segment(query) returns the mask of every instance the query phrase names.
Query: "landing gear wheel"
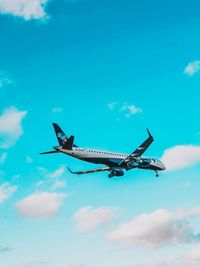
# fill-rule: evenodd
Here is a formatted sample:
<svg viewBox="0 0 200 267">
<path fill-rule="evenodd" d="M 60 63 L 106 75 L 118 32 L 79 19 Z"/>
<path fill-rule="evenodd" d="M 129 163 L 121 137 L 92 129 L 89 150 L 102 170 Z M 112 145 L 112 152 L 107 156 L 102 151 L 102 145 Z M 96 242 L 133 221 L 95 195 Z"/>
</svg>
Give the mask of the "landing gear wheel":
<svg viewBox="0 0 200 267">
<path fill-rule="evenodd" d="M 111 178 L 114 176 L 111 174 L 109 174 L 108 177 Z"/>
<path fill-rule="evenodd" d="M 156 177 L 159 177 L 159 173 L 157 171 L 156 173 Z"/>
</svg>

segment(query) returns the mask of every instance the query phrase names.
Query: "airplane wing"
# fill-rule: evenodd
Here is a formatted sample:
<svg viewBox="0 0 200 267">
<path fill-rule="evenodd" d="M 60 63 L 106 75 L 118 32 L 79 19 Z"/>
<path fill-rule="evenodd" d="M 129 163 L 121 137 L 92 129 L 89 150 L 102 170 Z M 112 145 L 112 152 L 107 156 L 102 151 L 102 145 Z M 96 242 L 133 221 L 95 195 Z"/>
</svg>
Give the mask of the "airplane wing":
<svg viewBox="0 0 200 267">
<path fill-rule="evenodd" d="M 119 165 L 124 165 L 122 164 L 126 163 L 133 161 L 136 161 L 138 157 L 139 157 L 144 153 L 154 140 L 154 139 L 150 133 L 148 129 L 147 128 L 148 135 L 149 135 L 147 139 L 135 150 L 131 153 L 128 157 L 121 161 Z"/>
<path fill-rule="evenodd" d="M 108 167 L 104 167 L 100 168 L 94 169 L 84 171 L 72 172 L 74 171 L 70 170 L 70 168 L 67 169 L 71 172 L 70 173 L 78 175 L 83 174 L 94 173 L 99 172 L 108 171 L 111 169 Z"/>
</svg>

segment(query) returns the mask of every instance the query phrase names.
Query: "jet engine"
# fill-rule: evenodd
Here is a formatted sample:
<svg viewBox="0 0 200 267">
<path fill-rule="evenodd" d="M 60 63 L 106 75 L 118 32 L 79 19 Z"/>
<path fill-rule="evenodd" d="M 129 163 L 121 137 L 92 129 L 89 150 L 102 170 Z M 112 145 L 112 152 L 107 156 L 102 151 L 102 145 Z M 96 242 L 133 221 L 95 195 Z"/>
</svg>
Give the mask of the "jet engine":
<svg viewBox="0 0 200 267">
<path fill-rule="evenodd" d="M 124 175 L 124 171 L 120 169 L 115 169 L 111 170 L 111 171 L 108 176 L 109 176 L 109 178 L 116 176 L 119 176 L 117 177 L 122 176 Z"/>
</svg>

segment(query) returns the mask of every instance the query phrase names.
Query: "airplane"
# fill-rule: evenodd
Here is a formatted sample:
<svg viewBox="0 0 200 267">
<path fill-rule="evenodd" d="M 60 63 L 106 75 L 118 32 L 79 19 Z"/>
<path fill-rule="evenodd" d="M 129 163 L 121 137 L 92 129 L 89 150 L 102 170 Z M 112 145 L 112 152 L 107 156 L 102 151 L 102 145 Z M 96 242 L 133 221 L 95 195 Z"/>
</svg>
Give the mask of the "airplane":
<svg viewBox="0 0 200 267">
<path fill-rule="evenodd" d="M 141 145 L 130 154 L 111 152 L 92 149 L 81 148 L 74 144 L 74 136 L 67 137 L 67 136 L 63 131 L 58 124 L 52 122 L 54 129 L 55 133 L 59 144 L 59 146 L 53 146 L 54 151 L 42 152 L 39 154 L 44 154 L 63 153 L 78 159 L 88 162 L 96 164 L 102 164 L 106 166 L 104 167 L 89 170 L 81 171 L 74 172 L 68 168 L 71 173 L 78 175 L 91 173 L 102 172 L 106 171 L 109 172 L 108 177 L 111 178 L 115 176 L 119 177 L 124 175 L 125 171 L 138 168 L 139 169 L 152 170 L 156 173 L 156 177 L 159 177 L 159 172 L 166 169 L 164 164 L 158 159 L 146 157 L 142 156 L 144 153 L 154 140 L 154 139 L 147 128 L 148 137 Z"/>
</svg>

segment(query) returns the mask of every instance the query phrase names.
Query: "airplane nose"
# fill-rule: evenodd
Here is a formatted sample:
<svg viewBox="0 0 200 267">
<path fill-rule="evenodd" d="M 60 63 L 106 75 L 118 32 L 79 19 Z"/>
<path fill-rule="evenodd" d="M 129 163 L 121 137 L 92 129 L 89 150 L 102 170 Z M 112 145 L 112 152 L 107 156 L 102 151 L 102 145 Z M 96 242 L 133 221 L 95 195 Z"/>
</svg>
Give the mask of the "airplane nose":
<svg viewBox="0 0 200 267">
<path fill-rule="evenodd" d="M 166 170 L 166 168 L 164 164 L 162 162 L 161 168 L 162 166 L 162 170 Z"/>
</svg>

